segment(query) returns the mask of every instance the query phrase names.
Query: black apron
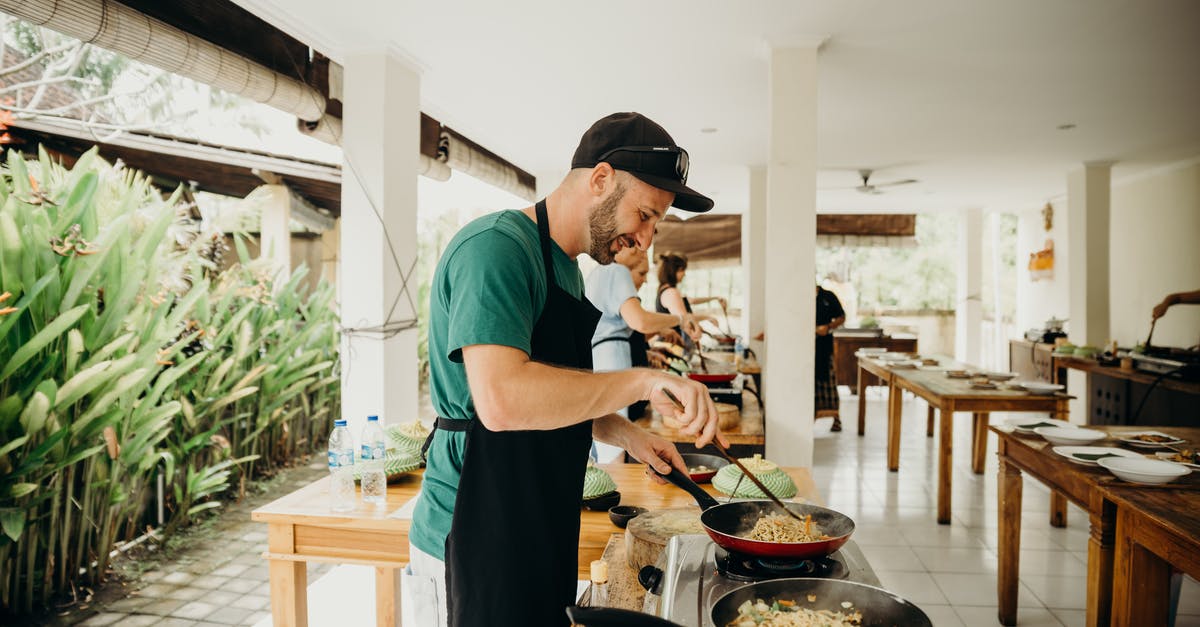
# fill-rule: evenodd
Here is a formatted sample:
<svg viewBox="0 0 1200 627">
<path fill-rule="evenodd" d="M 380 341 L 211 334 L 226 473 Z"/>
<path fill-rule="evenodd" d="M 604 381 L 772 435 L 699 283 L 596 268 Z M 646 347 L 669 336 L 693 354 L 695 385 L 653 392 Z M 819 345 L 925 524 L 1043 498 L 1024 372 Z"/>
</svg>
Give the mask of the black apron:
<svg viewBox="0 0 1200 627">
<path fill-rule="evenodd" d="M 450 532 L 446 542 L 446 579 L 450 627 L 565 626 L 569 624 L 564 609 L 575 603 L 581 505 L 584 475 L 591 445 L 592 420 L 556 430 L 492 432 L 477 418 L 466 421 L 464 459 Z M 577 299 L 557 285 L 554 274 L 545 200 L 535 205 L 548 292 L 542 313 L 532 331 L 531 358 L 541 363 L 591 370 L 591 340 L 601 314 L 585 298 Z"/>
</svg>

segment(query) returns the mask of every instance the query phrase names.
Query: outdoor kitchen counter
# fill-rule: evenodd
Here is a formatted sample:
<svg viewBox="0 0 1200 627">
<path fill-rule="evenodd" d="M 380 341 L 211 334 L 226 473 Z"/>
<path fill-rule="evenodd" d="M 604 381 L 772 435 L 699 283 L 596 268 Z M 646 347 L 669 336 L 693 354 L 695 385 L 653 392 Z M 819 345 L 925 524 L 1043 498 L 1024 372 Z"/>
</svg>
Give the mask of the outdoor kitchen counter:
<svg viewBox="0 0 1200 627">
<path fill-rule="evenodd" d="M 306 563 L 310 561 L 354 564 L 374 566 L 376 575 L 376 624 L 381 625 L 398 625 L 400 571 L 409 560 L 408 532 L 411 521 L 411 501 L 420 489 L 422 470 L 405 475 L 388 486 L 386 504 L 382 507 L 368 506 L 359 500 L 356 510 L 337 514 L 329 510 L 329 478 L 322 478 L 254 511 L 251 520 L 266 523 L 268 528 L 268 550 L 264 556 L 270 563 L 271 610 L 275 626 L 307 626 L 307 586 Z M 646 476 L 642 464 L 610 464 L 602 466 L 614 479 L 622 496 L 621 503 L 655 509 L 696 505 L 694 499 L 680 488 L 656 483 Z M 590 562 L 601 557 L 611 535 L 620 531 L 608 518 L 607 512 L 581 509 L 581 530 L 579 554 L 579 579 L 587 579 Z M 797 485 L 799 497 L 819 504 L 816 488 L 808 468 L 783 468 Z M 704 484 L 706 491 L 717 494 L 710 484 Z"/>
</svg>

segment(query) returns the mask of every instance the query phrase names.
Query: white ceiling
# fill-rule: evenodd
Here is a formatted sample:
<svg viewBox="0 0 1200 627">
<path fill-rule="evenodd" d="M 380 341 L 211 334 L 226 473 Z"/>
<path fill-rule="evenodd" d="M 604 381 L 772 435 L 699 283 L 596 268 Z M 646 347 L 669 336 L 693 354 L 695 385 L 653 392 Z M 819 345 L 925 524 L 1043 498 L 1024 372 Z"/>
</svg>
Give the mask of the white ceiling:
<svg viewBox="0 0 1200 627">
<path fill-rule="evenodd" d="M 340 62 L 354 52 L 389 48 L 421 67 L 422 109 L 537 176 L 563 174 L 580 134 L 593 120 L 617 110 L 640 110 L 665 126 L 692 155 L 691 185 L 714 196 L 719 211 L 741 212 L 748 205 L 748 168 L 765 164 L 767 152 L 767 46 L 825 39 L 819 58 L 819 188 L 855 186 L 858 168 L 876 168 L 872 184 L 909 177 L 921 180 L 878 196 L 824 189 L 818 192 L 819 211 L 924 211 L 976 207 L 1008 211 L 1032 208 L 1066 192 L 1066 172 L 1088 161 L 1116 161 L 1115 178 L 1200 154 L 1200 2 L 1193 0 L 905 0 L 739 0 L 616 0 L 588 4 L 567 0 L 520 0 L 463 2 L 364 0 L 236 0 L 239 4 Z"/>
</svg>

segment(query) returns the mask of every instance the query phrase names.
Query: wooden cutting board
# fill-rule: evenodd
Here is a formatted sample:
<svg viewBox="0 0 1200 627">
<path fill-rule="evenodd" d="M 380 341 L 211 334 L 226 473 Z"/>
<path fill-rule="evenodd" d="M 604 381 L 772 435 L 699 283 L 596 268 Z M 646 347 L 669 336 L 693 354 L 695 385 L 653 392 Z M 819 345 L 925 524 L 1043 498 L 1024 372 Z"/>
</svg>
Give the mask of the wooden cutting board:
<svg viewBox="0 0 1200 627">
<path fill-rule="evenodd" d="M 702 534 L 706 533 L 700 521 L 701 510 L 697 507 L 674 508 L 652 511 L 638 516 L 631 520 L 626 528 L 625 541 L 627 564 L 636 572 L 644 566 L 654 564 L 672 536 L 684 534 Z"/>
</svg>

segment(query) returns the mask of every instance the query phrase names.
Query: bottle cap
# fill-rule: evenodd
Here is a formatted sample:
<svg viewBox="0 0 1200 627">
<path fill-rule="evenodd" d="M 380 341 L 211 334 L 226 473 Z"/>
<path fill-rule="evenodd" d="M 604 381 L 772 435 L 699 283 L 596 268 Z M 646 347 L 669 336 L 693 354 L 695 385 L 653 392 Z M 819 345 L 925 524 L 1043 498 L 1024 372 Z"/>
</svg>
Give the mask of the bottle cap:
<svg viewBox="0 0 1200 627">
<path fill-rule="evenodd" d="M 592 582 L 599 583 L 607 583 L 608 579 L 608 568 L 607 563 L 603 560 L 593 560 L 590 565 L 590 578 Z"/>
<path fill-rule="evenodd" d="M 339 419 L 334 422 L 335 427 L 343 427 L 347 426 L 347 420 L 343 419 Z"/>
<path fill-rule="evenodd" d="M 374 422 L 378 421 L 379 417 L 376 415 L 371 415 L 367 417 L 368 422 Z"/>
</svg>

